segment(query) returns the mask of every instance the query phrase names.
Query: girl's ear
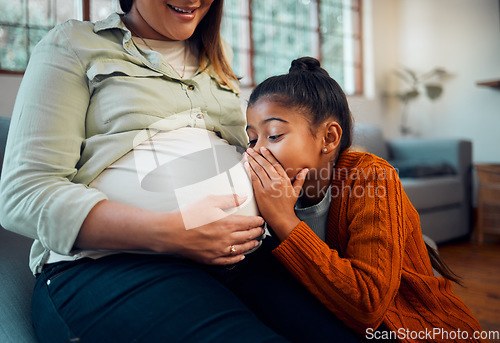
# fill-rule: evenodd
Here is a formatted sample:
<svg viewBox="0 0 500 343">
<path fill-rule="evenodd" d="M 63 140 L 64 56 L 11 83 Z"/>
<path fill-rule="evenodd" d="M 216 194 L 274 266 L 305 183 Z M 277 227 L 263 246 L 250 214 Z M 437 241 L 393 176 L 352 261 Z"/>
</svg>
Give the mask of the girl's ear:
<svg viewBox="0 0 500 343">
<path fill-rule="evenodd" d="M 324 149 L 327 149 L 327 152 L 337 151 L 341 141 L 342 135 L 342 129 L 339 124 L 335 121 L 329 121 L 325 123 L 324 145 Z"/>
</svg>

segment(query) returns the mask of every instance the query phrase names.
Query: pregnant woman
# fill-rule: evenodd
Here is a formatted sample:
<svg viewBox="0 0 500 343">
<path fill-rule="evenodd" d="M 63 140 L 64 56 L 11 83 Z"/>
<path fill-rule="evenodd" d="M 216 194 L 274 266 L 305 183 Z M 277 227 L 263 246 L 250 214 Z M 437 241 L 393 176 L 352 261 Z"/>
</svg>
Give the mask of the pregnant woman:
<svg viewBox="0 0 500 343">
<path fill-rule="evenodd" d="M 5 228 L 34 239 L 29 264 L 37 280 L 32 299 L 32 318 L 40 342 L 86 341 L 91 342 L 263 342 L 352 340 L 354 336 L 272 258 L 270 252 L 274 241 L 268 237 L 257 251 L 263 232 L 263 219 L 258 215 L 248 178 L 244 174 L 237 148 L 246 146 L 245 122 L 240 105 L 237 79 L 229 66 L 230 50 L 223 45 L 219 33 L 223 0 L 120 0 L 123 15 L 114 13 L 105 20 L 96 23 L 69 21 L 56 27 L 34 49 L 17 98 L 8 139 L 0 187 L 1 221 Z"/>
</svg>

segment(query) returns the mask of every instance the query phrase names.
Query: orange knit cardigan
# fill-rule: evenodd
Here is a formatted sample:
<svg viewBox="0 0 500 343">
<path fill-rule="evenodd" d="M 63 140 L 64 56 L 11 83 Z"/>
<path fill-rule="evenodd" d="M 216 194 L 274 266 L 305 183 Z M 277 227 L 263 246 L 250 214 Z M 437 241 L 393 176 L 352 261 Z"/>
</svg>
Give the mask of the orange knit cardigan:
<svg viewBox="0 0 500 343">
<path fill-rule="evenodd" d="M 326 236 L 326 243 L 319 239 L 304 222 L 299 223 L 286 240 L 272 252 L 286 267 L 299 280 L 331 311 L 347 325 L 368 338 L 382 322 L 399 341 L 448 341 L 478 341 L 483 341 L 472 337 L 474 332 L 481 330 L 480 325 L 463 302 L 452 291 L 452 285 L 449 280 L 434 275 L 422 235 L 418 214 L 404 192 L 396 170 L 384 160 L 367 153 L 344 152 L 339 156 L 332 181 L 332 198 Z"/>
</svg>

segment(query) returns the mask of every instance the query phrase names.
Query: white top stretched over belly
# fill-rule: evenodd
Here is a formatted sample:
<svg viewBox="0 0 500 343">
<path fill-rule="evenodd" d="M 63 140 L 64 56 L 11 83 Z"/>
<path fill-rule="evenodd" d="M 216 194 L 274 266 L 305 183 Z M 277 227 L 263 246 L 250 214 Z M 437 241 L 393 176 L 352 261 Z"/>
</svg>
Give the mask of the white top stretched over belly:
<svg viewBox="0 0 500 343">
<path fill-rule="evenodd" d="M 251 183 L 244 169 L 241 154 L 242 150 L 230 145 L 213 132 L 197 128 L 182 128 L 171 131 L 161 131 L 139 145 L 114 163 L 101 173 L 89 186 L 103 191 L 111 200 L 154 211 L 160 211 L 165 212 L 178 210 L 212 195 L 244 194 L 248 196 L 247 200 L 240 206 L 229 213 L 248 215 L 258 215 Z"/>
<path fill-rule="evenodd" d="M 243 194 L 248 196 L 246 200 L 241 206 L 218 212 L 218 219 L 230 214 L 247 215 L 259 215 L 253 192 L 252 185 L 243 167 L 242 156 L 235 146 L 230 145 L 213 132 L 197 128 L 182 128 L 171 131 L 159 131 L 148 140 L 141 142 L 131 151 L 104 170 L 89 186 L 101 190 L 111 200 L 145 209 L 164 212 L 180 210 L 186 229 L 191 229 L 208 223 L 217 219 L 206 214 L 206 208 L 212 204 L 204 199 L 211 195 L 220 195 Z M 84 257 L 96 258 L 120 252 L 120 251 L 86 250 L 76 252 L 70 256 L 61 255 L 50 251 L 46 264 L 67 260 L 74 260 Z M 144 137 L 143 132 L 137 137 Z"/>
</svg>

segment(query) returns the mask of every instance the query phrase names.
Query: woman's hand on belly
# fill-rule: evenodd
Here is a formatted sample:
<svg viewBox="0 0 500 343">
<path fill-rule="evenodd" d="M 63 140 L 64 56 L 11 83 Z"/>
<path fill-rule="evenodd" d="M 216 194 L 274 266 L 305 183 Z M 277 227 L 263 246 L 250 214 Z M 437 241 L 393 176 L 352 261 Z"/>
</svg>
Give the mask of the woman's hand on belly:
<svg viewBox="0 0 500 343">
<path fill-rule="evenodd" d="M 147 250 L 170 254 L 177 254 L 198 262 L 208 264 L 231 264 L 239 262 L 244 258 L 243 254 L 258 245 L 257 238 L 264 233 L 263 225 L 265 220 L 258 216 L 229 215 L 223 209 L 228 209 L 242 203 L 245 199 L 234 195 L 210 196 L 203 210 L 194 207 L 185 212 L 180 211 L 172 212 L 156 212 L 143 209 L 109 200 L 104 200 L 96 204 L 91 210 L 87 216 L 74 243 L 74 248 L 85 250 L 95 249 L 116 250 Z M 197 221 L 201 224 L 196 227 L 185 227 L 183 216 L 187 218 L 199 217 Z"/>
<path fill-rule="evenodd" d="M 245 197 L 233 195 L 212 195 L 182 209 L 175 213 L 175 222 L 182 222 L 180 230 L 176 230 L 175 238 L 165 243 L 169 251 L 201 263 L 223 265 L 236 263 L 244 259 L 244 253 L 256 247 L 260 243 L 257 239 L 264 234 L 263 224 L 264 220 L 258 216 L 251 216 L 231 215 L 224 211 L 238 206 L 245 201 Z"/>
<path fill-rule="evenodd" d="M 108 200 L 104 200 L 95 205 L 86 217 L 74 244 L 75 248 L 84 250 L 93 249 L 120 250 L 148 250 L 160 253 L 177 254 L 200 263 L 224 265 L 237 263 L 244 258 L 244 253 L 254 248 L 259 244 L 257 240 L 264 232 L 263 226 L 264 221 L 260 216 L 230 215 L 223 210 L 237 206 L 246 199 L 232 195 L 210 196 L 203 209 L 192 207 L 186 213 L 181 210 L 174 212 L 155 212 Z M 197 221 L 201 224 L 196 227 L 187 227 L 184 223 L 183 216 L 187 218 L 192 216 L 199 217 Z"/>
</svg>

